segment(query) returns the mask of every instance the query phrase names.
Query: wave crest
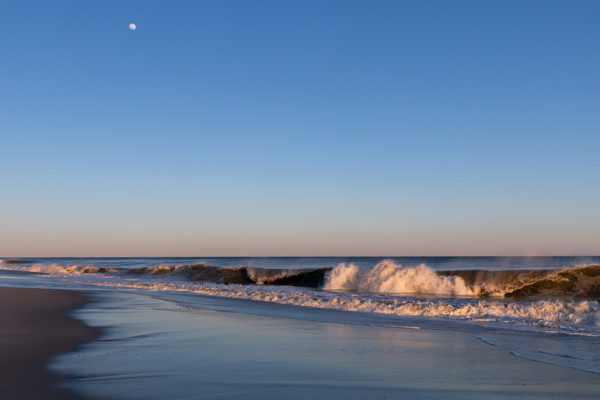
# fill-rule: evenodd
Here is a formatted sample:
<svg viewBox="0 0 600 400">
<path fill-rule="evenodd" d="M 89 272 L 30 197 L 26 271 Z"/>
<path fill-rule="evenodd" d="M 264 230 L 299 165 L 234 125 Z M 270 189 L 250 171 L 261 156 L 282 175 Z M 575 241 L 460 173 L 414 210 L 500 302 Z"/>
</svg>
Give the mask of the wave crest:
<svg viewBox="0 0 600 400">
<path fill-rule="evenodd" d="M 361 269 L 353 264 L 339 264 L 335 268 L 299 269 L 271 269 L 242 266 L 236 268 L 218 267 L 204 264 L 182 265 L 165 265 L 139 268 L 105 267 L 86 265 L 32 264 L 26 260 L 0 260 L 0 269 L 61 275 L 74 274 L 106 274 L 131 277 L 138 276 L 170 277 L 175 280 L 224 284 L 287 286 L 298 286 L 345 292 L 376 293 L 391 295 L 428 295 L 451 296 L 499 297 L 516 300 L 523 299 L 562 298 L 600 300 L 600 265 L 589 265 L 560 270 L 467 270 L 437 271 L 424 264 L 413 267 L 403 267 L 389 260 L 382 261 L 370 270 Z"/>
<path fill-rule="evenodd" d="M 499 271 L 479 270 L 447 271 L 439 271 L 437 275 L 446 276 L 454 276 L 461 277 L 474 294 L 481 297 L 490 296 L 503 296 L 507 298 L 516 299 L 547 297 L 553 298 L 562 297 L 569 297 L 581 299 L 600 299 L 600 265 L 588 265 L 560 270 L 503 270 Z"/>
<path fill-rule="evenodd" d="M 379 263 L 371 270 L 364 271 L 352 264 L 340 264 L 328 274 L 324 288 L 328 290 L 390 294 L 425 294 L 448 295 L 462 295 L 466 296 L 473 295 L 473 291 L 467 286 L 462 278 L 455 276 L 440 276 L 431 268 L 423 264 L 416 267 L 403 267 L 388 260 Z"/>
<path fill-rule="evenodd" d="M 27 272 L 49 274 L 76 274 L 99 273 L 103 273 L 114 272 L 116 269 L 107 268 L 83 265 L 74 265 L 68 266 L 57 264 L 41 264 L 37 263 L 32 265 L 24 266 L 20 266 L 24 263 L 8 263 L 0 262 L 0 268 L 6 270 L 20 271 Z"/>
<path fill-rule="evenodd" d="M 61 275 L 76 274 L 111 274 L 117 276 L 143 276 L 166 277 L 194 282 L 209 282 L 223 284 L 250 284 L 284 286 L 297 286 L 317 288 L 322 286 L 329 268 L 307 269 L 269 269 L 244 266 L 236 268 L 223 268 L 204 264 L 182 265 L 163 265 L 152 267 L 145 267 L 132 269 L 115 267 L 111 268 L 86 265 L 74 265 L 68 266 L 56 264 L 51 264 L 11 265 L 0 259 L 0 269 L 28 272 Z"/>
</svg>

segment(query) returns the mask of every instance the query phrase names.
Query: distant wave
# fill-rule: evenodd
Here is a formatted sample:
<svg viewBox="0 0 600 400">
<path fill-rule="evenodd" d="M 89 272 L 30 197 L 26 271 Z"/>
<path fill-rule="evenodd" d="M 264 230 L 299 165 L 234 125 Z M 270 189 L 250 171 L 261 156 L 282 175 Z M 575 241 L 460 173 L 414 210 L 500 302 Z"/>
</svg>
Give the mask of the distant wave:
<svg viewBox="0 0 600 400">
<path fill-rule="evenodd" d="M 111 274 L 121 276 L 156 276 L 171 277 L 194 282 L 208 282 L 222 284 L 241 284 L 276 285 L 297 286 L 317 288 L 322 286 L 329 268 L 307 269 L 268 269 L 245 266 L 236 268 L 222 268 L 203 264 L 185 265 L 171 265 L 130 269 L 126 268 L 111 268 L 81 265 L 66 266 L 57 264 L 12 265 L 0 259 L 0 269 L 14 270 L 50 274 Z"/>
<path fill-rule="evenodd" d="M 3 264 L 8 264 L 6 265 L 15 264 L 30 264 L 31 262 L 30 260 L 16 259 L 8 259 L 4 260 L 0 259 L 0 266 Z"/>
<path fill-rule="evenodd" d="M 312 269 L 267 269 L 251 267 L 227 268 L 223 268 L 202 264 L 197 264 L 193 265 L 164 266 L 141 268 L 121 271 L 127 274 L 179 276 L 194 282 L 209 282 L 225 284 L 248 284 L 271 285 L 299 286 L 316 288 L 322 285 L 326 274 L 329 270 L 328 268 Z"/>
<path fill-rule="evenodd" d="M 334 268 L 300 269 L 269 269 L 246 266 L 235 268 L 222 268 L 205 264 L 156 266 L 131 269 L 76 265 L 66 266 L 55 264 L 32 264 L 25 260 L 0 260 L 0 268 L 4 269 L 53 274 L 106 274 L 120 276 L 160 277 L 193 282 L 207 282 L 221 284 L 292 286 L 318 288 L 332 291 L 394 295 L 422 295 L 488 297 L 504 297 L 510 299 L 545 298 L 564 298 L 600 300 L 600 265 L 591 265 L 561 270 L 470 270 L 436 271 L 424 264 L 414 267 L 404 267 L 388 260 L 384 260 L 368 271 L 351 264 L 340 264 Z"/>
</svg>

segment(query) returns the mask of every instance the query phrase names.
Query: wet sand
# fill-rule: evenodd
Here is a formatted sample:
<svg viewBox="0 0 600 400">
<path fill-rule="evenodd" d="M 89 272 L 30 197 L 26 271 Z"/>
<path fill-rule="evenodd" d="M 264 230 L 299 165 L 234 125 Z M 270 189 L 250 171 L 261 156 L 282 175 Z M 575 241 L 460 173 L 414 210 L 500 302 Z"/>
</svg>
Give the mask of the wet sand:
<svg viewBox="0 0 600 400">
<path fill-rule="evenodd" d="M 69 312 L 82 306 L 87 300 L 86 296 L 74 291 L 0 287 L 0 391 L 2 399 L 80 399 L 84 398 L 58 386 L 64 378 L 46 368 L 48 363 L 53 356 L 74 350 L 78 345 L 90 341 L 99 333 L 97 329 L 86 326 L 80 321 L 68 316 Z"/>
</svg>

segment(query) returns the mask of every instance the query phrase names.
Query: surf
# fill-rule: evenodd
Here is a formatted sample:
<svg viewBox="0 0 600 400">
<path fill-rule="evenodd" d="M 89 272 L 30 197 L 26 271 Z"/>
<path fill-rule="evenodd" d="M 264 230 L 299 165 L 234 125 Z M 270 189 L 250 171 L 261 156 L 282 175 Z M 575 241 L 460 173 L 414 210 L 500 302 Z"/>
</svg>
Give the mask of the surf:
<svg viewBox="0 0 600 400">
<path fill-rule="evenodd" d="M 351 263 L 341 263 L 334 267 L 310 268 L 261 268 L 250 266 L 242 266 L 233 268 L 221 267 L 200 263 L 188 265 L 164 265 L 134 268 L 116 267 L 100 267 L 92 265 L 69 265 L 33 263 L 21 260 L 0 260 L 0 269 L 58 275 L 75 275 L 92 274 L 136 278 L 134 277 L 164 278 L 188 282 L 245 285 L 306 287 L 340 292 L 381 294 L 394 296 L 407 295 L 429 295 L 438 296 L 488 298 L 499 297 L 512 300 L 539 299 L 555 299 L 600 300 L 600 265 L 587 265 L 559 270 L 487 270 L 479 269 L 438 271 L 425 264 L 409 267 L 405 267 L 390 260 L 383 260 L 370 269 L 361 268 Z"/>
</svg>

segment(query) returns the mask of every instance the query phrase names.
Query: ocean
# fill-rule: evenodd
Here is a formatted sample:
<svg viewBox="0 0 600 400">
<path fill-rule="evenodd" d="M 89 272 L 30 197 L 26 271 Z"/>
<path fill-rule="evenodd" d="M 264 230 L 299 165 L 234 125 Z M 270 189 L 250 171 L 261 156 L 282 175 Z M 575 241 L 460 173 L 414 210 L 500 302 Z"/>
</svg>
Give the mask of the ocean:
<svg viewBox="0 0 600 400">
<path fill-rule="evenodd" d="M 600 257 L 367 257 L 180 258 L 4 258 L 0 263 L 0 284 L 6 286 L 53 287 L 89 291 L 96 300 L 75 313 L 89 325 L 108 327 L 104 337 L 54 361 L 54 368 L 73 377 L 69 387 L 83 393 L 110 398 L 230 398 L 280 398 L 285 390 L 287 398 L 393 398 L 402 388 L 409 397 L 455 396 L 508 397 L 520 392 L 519 385 L 546 385 L 550 391 L 530 390 L 530 397 L 570 396 L 595 398 L 600 391 Z M 480 392 L 465 384 L 482 370 L 488 371 Z M 445 379 L 412 377 L 415 369 Z M 449 364 L 457 363 L 457 374 L 447 378 Z M 561 383 L 565 377 L 581 384 L 577 388 Z"/>
</svg>

